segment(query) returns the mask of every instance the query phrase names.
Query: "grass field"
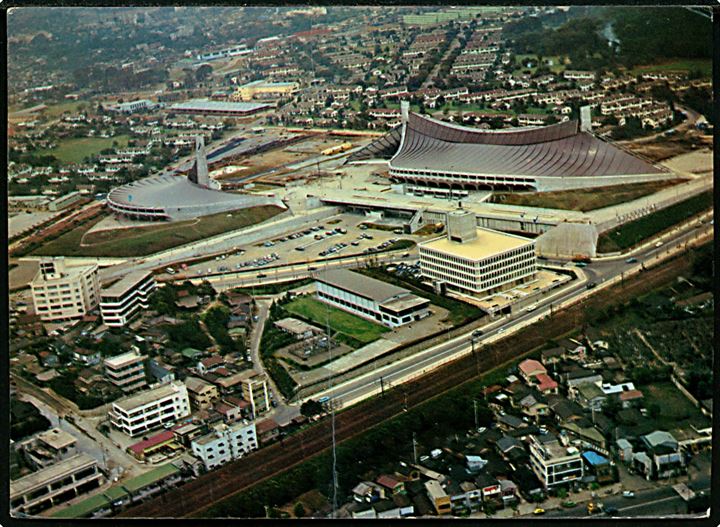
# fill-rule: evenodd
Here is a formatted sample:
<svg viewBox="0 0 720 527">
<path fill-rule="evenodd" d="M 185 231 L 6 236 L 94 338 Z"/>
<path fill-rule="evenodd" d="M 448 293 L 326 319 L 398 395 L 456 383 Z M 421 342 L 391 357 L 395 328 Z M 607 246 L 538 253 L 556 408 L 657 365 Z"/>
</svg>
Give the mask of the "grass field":
<svg viewBox="0 0 720 527">
<path fill-rule="evenodd" d="M 603 253 L 618 251 L 636 245 L 644 240 L 713 206 L 713 194 L 711 190 L 676 204 L 601 234 L 598 240 L 597 251 Z"/>
<path fill-rule="evenodd" d="M 516 68 L 513 72 L 513 74 L 519 74 L 527 70 L 531 71 L 532 75 L 537 71 L 537 65 L 530 68 L 526 68 L 521 65 L 521 61 L 525 59 L 530 59 L 537 60 L 537 54 L 518 54 L 516 57 Z M 543 56 L 543 61 L 549 60 L 553 60 L 553 65 L 548 68 L 554 73 L 560 73 L 566 69 L 567 67 L 562 56 Z"/>
<path fill-rule="evenodd" d="M 108 138 L 92 137 L 86 137 L 63 140 L 59 142 L 57 148 L 38 150 L 34 153 L 38 155 L 52 155 L 58 158 L 62 162 L 67 164 L 83 162 L 84 158 L 96 154 L 105 149 L 112 147 L 115 141 L 119 146 L 127 146 L 129 138 L 126 134 Z"/>
<path fill-rule="evenodd" d="M 281 209 L 274 206 L 259 206 L 232 212 L 232 216 L 228 217 L 228 213 L 222 213 L 187 221 L 126 229 L 119 229 L 100 231 L 84 236 L 98 220 L 91 222 L 60 237 L 41 247 L 32 253 L 36 255 L 95 256 L 121 257 L 126 256 L 142 256 L 207 238 L 264 221 L 280 213 Z"/>
<path fill-rule="evenodd" d="M 81 105 L 89 106 L 89 104 L 83 101 L 69 101 L 65 102 L 52 105 L 49 105 L 47 109 L 43 111 L 44 115 L 51 118 L 56 118 L 67 112 L 71 113 L 76 112 Z"/>
<path fill-rule="evenodd" d="M 575 190 L 551 192 L 529 193 L 497 193 L 492 195 L 492 201 L 495 203 L 567 210 L 573 210 L 585 212 L 630 201 L 656 192 L 679 182 L 680 180 L 630 184 L 621 186 L 603 187 L 583 191 Z"/>
<path fill-rule="evenodd" d="M 363 344 L 367 344 L 376 340 L 390 329 L 326 304 L 308 296 L 297 298 L 290 303 L 284 306 L 287 311 L 313 321 L 320 327 L 324 327 L 328 322 L 330 327 L 334 331 L 358 341 Z"/>
<path fill-rule="evenodd" d="M 659 64 L 637 66 L 630 71 L 632 75 L 651 72 L 657 72 L 682 71 L 686 72 L 698 70 L 706 77 L 712 77 L 712 59 L 679 59 L 674 61 L 670 61 Z"/>
</svg>

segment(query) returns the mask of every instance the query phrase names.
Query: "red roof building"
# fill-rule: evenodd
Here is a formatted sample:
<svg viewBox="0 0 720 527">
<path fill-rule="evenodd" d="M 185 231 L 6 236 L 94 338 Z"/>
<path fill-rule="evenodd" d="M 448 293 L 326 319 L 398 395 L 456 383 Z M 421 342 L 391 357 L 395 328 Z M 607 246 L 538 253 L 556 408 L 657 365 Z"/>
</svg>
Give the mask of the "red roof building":
<svg viewBox="0 0 720 527">
<path fill-rule="evenodd" d="M 558 383 L 545 373 L 542 373 L 535 376 L 535 379 L 537 383 L 536 388 L 542 393 L 557 393 Z"/>
<path fill-rule="evenodd" d="M 521 375 L 528 383 L 534 377 L 541 374 L 547 374 L 547 370 L 539 361 L 532 359 L 527 359 L 519 364 L 518 368 Z"/>
</svg>

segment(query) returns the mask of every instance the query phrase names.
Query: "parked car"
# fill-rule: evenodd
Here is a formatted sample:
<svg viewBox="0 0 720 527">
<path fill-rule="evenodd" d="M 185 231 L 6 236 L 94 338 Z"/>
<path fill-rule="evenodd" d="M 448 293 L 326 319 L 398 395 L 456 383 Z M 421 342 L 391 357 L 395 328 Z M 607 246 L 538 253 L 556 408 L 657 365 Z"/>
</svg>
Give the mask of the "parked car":
<svg viewBox="0 0 720 527">
<path fill-rule="evenodd" d="M 635 263 L 638 261 L 637 258 L 631 257 L 626 260 L 626 263 L 630 264 Z"/>
<path fill-rule="evenodd" d="M 632 491 L 623 491 L 623 492 L 622 496 L 625 498 L 633 498 L 635 497 L 635 493 Z"/>
<path fill-rule="evenodd" d="M 536 515 L 541 515 L 545 514 L 545 510 L 543 508 L 537 507 L 539 508 L 534 509 L 533 514 Z"/>
</svg>

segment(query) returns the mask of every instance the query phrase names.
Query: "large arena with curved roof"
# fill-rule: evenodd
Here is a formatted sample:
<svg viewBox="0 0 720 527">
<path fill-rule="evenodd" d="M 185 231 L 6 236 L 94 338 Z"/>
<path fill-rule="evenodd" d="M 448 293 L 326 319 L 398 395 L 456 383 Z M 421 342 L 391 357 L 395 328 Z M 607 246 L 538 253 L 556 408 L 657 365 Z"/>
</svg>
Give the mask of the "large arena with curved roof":
<svg viewBox="0 0 720 527">
<path fill-rule="evenodd" d="M 444 122 L 408 111 L 405 106 L 399 134 L 397 128 L 362 151 L 358 151 L 351 162 L 381 156 L 394 148 L 394 153 L 389 161 L 389 176 L 394 181 L 441 188 L 484 189 L 522 189 L 542 191 L 580 189 L 676 178 L 668 169 L 656 166 L 596 137 L 577 120 L 541 127 L 494 130 L 482 130 Z"/>
<path fill-rule="evenodd" d="M 107 206 L 116 213 L 136 220 L 160 220 L 171 221 L 191 219 L 222 212 L 264 205 L 274 205 L 286 208 L 280 200 L 272 197 L 224 192 L 211 187 L 213 183 L 209 178 L 204 143 L 199 139 L 196 146 L 196 161 L 188 176 L 162 175 L 150 177 L 115 188 L 107 196 Z"/>
</svg>

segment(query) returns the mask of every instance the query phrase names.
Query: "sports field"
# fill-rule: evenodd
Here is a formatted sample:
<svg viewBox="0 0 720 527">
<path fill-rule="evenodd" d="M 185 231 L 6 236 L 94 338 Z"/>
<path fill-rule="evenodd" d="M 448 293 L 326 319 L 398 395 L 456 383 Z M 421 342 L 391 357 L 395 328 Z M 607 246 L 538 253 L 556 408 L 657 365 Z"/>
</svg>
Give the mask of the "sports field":
<svg viewBox="0 0 720 527">
<path fill-rule="evenodd" d="M 332 330 L 364 344 L 373 342 L 390 329 L 319 301 L 309 296 L 303 296 L 297 298 L 283 307 L 289 312 L 313 321 L 317 325 L 323 329 L 328 323 Z"/>
<path fill-rule="evenodd" d="M 121 147 L 128 146 L 129 135 L 120 135 L 113 137 L 106 138 L 98 137 L 86 137 L 61 140 L 56 148 L 52 149 L 44 149 L 35 151 L 35 155 L 52 155 L 58 158 L 62 162 L 67 164 L 80 163 L 87 157 L 98 154 L 105 149 L 112 148 L 114 143 Z"/>
</svg>

